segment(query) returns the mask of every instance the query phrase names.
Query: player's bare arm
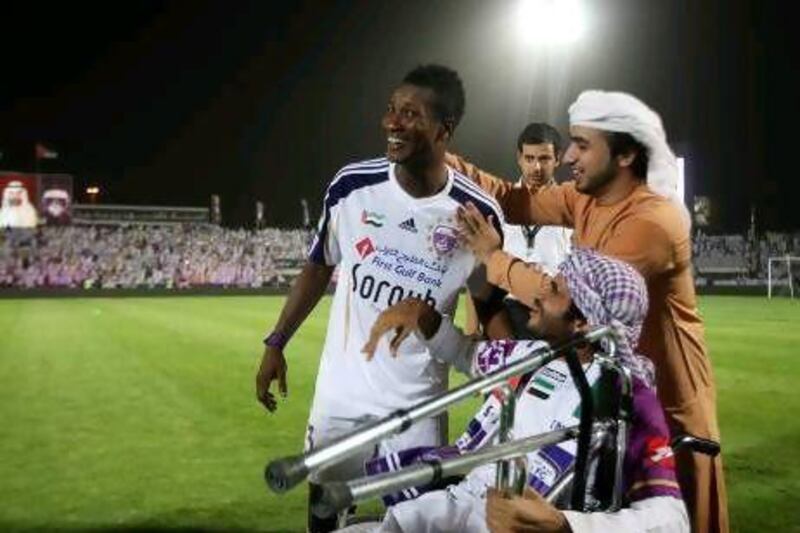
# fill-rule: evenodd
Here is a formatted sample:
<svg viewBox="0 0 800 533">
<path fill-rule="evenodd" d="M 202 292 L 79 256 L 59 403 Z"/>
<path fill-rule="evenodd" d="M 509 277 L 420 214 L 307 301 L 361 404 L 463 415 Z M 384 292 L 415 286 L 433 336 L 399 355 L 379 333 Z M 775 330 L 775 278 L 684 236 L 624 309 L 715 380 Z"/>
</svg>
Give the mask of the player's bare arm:
<svg viewBox="0 0 800 533">
<path fill-rule="evenodd" d="M 369 339 L 362 349 L 368 360 L 372 359 L 380 339 L 394 330 L 394 335 L 390 341 L 390 351 L 393 356 L 397 356 L 397 351 L 401 343 L 412 333 L 418 333 L 427 339 L 431 338 L 438 330 L 441 320 L 441 315 L 431 306 L 421 299 L 417 298 L 407 298 L 388 308 L 380 315 L 371 329 Z"/>
<path fill-rule="evenodd" d="M 389 344 L 391 355 L 396 356 L 400 345 L 410 334 L 416 333 L 426 340 L 431 338 L 438 332 L 443 316 L 421 298 L 407 298 L 383 311 L 371 329 L 369 338 L 362 349 L 368 361 L 373 358 L 379 341 L 386 335 L 394 332 Z M 506 313 L 501 304 L 504 292 L 490 285 L 485 277 L 485 269 L 481 267 L 475 271 L 468 281 L 468 286 L 475 302 L 478 315 L 489 338 L 509 338 L 511 329 Z"/>
<path fill-rule="evenodd" d="M 277 401 L 270 389 L 272 382 L 277 380 L 279 393 L 285 397 L 288 393 L 286 377 L 288 368 L 283 351 L 286 344 L 320 300 L 329 284 L 334 268 L 335 267 L 308 262 L 294 282 L 273 332 L 265 341 L 265 347 L 256 377 L 256 389 L 258 401 L 271 412 L 277 408 Z"/>
</svg>

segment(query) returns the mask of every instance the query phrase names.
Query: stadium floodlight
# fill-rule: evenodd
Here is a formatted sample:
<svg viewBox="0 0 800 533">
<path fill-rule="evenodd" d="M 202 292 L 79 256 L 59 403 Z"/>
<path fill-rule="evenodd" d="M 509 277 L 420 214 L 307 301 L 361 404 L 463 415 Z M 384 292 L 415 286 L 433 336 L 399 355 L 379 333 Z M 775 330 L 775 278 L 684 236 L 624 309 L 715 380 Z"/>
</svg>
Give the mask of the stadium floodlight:
<svg viewBox="0 0 800 533">
<path fill-rule="evenodd" d="M 515 19 L 520 40 L 527 45 L 535 44 L 552 45 L 567 44 L 577 40 L 584 34 L 586 23 L 585 12 L 581 0 L 521 0 L 518 6 Z"/>
</svg>

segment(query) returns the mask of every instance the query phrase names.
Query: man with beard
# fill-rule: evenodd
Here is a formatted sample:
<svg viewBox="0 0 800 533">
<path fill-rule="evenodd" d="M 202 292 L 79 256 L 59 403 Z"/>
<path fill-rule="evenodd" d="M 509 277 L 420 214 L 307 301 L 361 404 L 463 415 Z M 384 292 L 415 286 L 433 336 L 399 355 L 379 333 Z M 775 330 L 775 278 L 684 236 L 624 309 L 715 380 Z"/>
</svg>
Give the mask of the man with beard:
<svg viewBox="0 0 800 533">
<path fill-rule="evenodd" d="M 35 228 L 38 222 L 38 217 L 35 208 L 30 202 L 27 190 L 21 181 L 10 181 L 4 189 L 2 195 L 2 205 L 0 208 L 0 228 Z"/>
<path fill-rule="evenodd" d="M 705 342 L 703 322 L 697 309 L 691 265 L 690 223 L 688 213 L 677 196 L 677 163 L 667 141 L 660 117 L 640 100 L 623 92 L 585 91 L 569 109 L 571 143 L 563 159 L 572 169 L 574 182 L 532 189 L 516 188 L 452 156 L 447 162 L 466 173 L 497 198 L 511 224 L 556 224 L 574 228 L 573 243 L 623 260 L 634 266 L 646 279 L 651 304 L 642 332 L 640 350 L 655 363 L 658 393 L 673 434 L 686 433 L 716 441 L 720 440 L 716 409 L 716 389 Z M 695 532 L 728 531 L 727 501 L 721 458 L 685 451 L 677 453 L 679 479 Z M 526 302 L 536 297 L 544 273 L 502 252 L 501 244 L 480 213 L 471 208 L 464 210 L 460 225 L 470 246 L 487 266 L 489 280 Z"/>
<path fill-rule="evenodd" d="M 504 533 L 522 531 L 559 533 L 600 531 L 686 533 L 690 527 L 677 483 L 664 414 L 652 388 L 652 363 L 635 351 L 647 309 L 647 289 L 641 276 L 630 265 L 587 249 L 576 249 L 544 283 L 536 297 L 529 303 L 529 327 L 550 344 L 562 343 L 596 326 L 607 325 L 613 330 L 618 343 L 615 357 L 633 376 L 632 414 L 623 468 L 624 508 L 616 512 L 581 512 L 560 510 L 543 498 L 575 465 L 577 446 L 574 440 L 548 446 L 527 454 L 527 489 L 523 497 L 512 498 L 491 489 L 496 479 L 495 463 L 472 469 L 461 482 L 392 506 L 381 524 L 364 524 L 346 529 L 347 533 L 408 533 L 415 532 Z M 368 358 L 375 350 L 378 339 L 387 334 L 398 337 L 410 330 L 428 346 L 433 356 L 474 377 L 499 370 L 529 356 L 534 350 L 547 346 L 541 341 L 479 341 L 463 335 L 449 319 L 418 299 L 408 299 L 381 313 L 364 348 Z M 521 378 L 515 388 L 516 400 L 510 438 L 515 440 L 578 424 L 579 393 L 564 359 L 557 359 Z M 467 434 L 456 442 L 457 450 L 407 450 L 369 463 L 370 474 L 396 470 L 396 466 L 416 460 L 433 461 L 439 456 L 449 456 L 491 445 L 499 430 L 499 401 L 492 395 L 468 425 Z M 587 381 L 599 397 L 614 398 L 616 383 L 601 384 L 600 366 L 592 357 L 593 347 L 587 345 L 577 348 Z M 404 499 L 413 490 L 407 489 L 393 496 L 395 500 Z M 592 485 L 590 494 L 597 495 Z"/>
</svg>

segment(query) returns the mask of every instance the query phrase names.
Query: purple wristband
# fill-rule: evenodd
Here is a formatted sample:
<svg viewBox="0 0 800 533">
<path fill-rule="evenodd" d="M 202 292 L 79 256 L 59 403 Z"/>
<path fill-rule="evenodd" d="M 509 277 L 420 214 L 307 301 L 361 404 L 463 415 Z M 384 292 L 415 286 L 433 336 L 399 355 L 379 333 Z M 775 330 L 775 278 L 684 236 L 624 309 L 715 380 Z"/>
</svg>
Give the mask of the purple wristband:
<svg viewBox="0 0 800 533">
<path fill-rule="evenodd" d="M 280 331 L 273 331 L 263 341 L 265 345 L 282 350 L 288 342 L 289 338 L 286 334 Z"/>
</svg>

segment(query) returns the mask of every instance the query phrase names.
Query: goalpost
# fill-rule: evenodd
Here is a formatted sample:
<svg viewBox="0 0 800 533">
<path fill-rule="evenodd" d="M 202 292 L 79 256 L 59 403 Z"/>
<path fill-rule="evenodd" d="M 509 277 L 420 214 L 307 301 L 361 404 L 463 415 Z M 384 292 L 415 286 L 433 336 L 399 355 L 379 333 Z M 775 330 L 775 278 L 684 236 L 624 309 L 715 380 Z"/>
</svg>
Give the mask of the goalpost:
<svg viewBox="0 0 800 533">
<path fill-rule="evenodd" d="M 800 256 L 792 256 L 788 254 L 782 256 L 774 256 L 768 258 L 768 298 L 771 298 L 773 293 L 773 286 L 787 286 L 790 298 L 794 298 L 794 275 L 800 274 Z"/>
</svg>

